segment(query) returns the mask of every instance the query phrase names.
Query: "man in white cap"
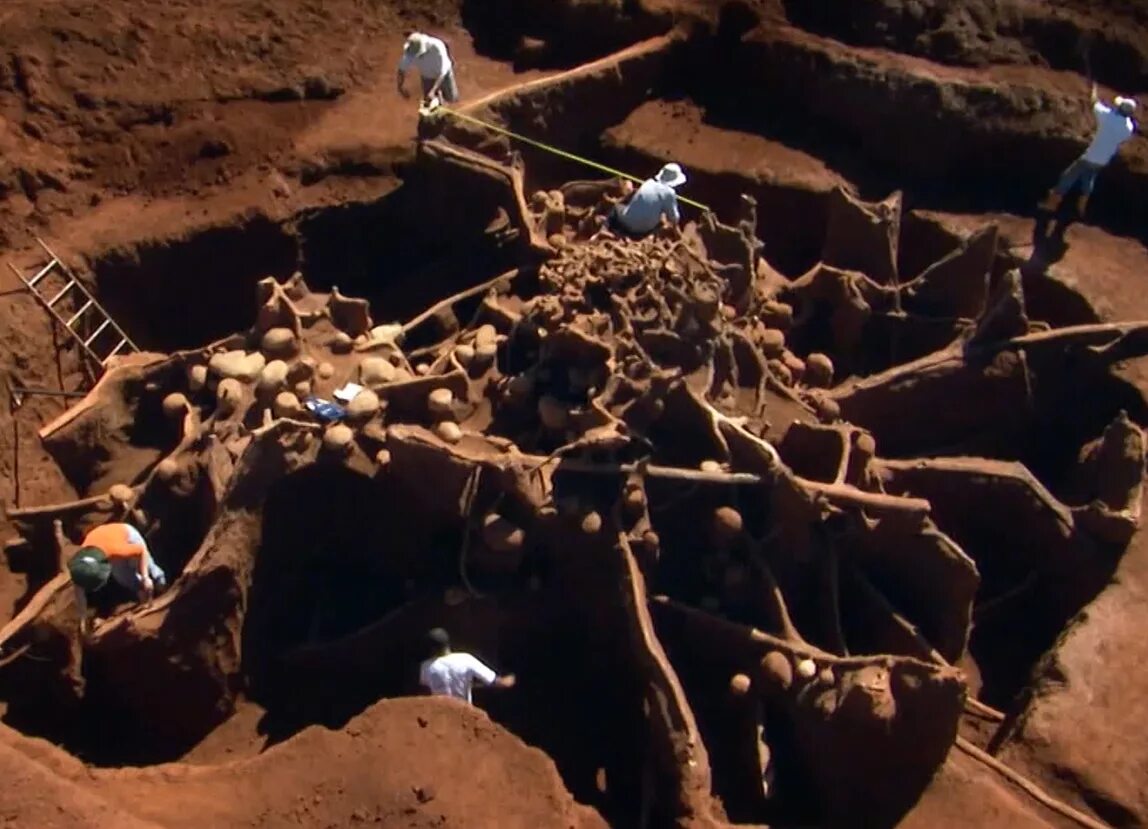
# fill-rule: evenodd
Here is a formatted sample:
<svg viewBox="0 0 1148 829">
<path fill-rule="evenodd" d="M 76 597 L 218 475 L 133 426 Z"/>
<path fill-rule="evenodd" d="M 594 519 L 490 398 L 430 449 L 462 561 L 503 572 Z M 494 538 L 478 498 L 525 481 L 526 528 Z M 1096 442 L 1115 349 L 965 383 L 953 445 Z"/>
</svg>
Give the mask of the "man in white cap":
<svg viewBox="0 0 1148 829">
<path fill-rule="evenodd" d="M 1059 181 L 1040 206 L 1045 210 L 1054 211 L 1058 209 L 1062 200 L 1075 186 L 1079 185 L 1081 193 L 1077 205 L 1078 213 L 1083 216 L 1098 174 L 1113 158 L 1121 145 L 1133 135 L 1137 126 L 1132 118 L 1138 105 L 1134 99 L 1117 96 L 1111 107 L 1099 99 L 1097 85 L 1092 84 L 1091 99 L 1097 122 L 1097 131 L 1087 150 L 1062 173 Z"/>
<path fill-rule="evenodd" d="M 440 39 L 418 32 L 413 32 L 407 38 L 402 56 L 398 65 L 397 78 L 398 90 L 405 99 L 410 97 L 405 88 L 405 75 L 412 65 L 418 70 L 421 78 L 424 101 L 436 104 L 440 100 L 449 103 L 457 102 L 459 96 L 451 58 L 446 44 Z"/>
<path fill-rule="evenodd" d="M 612 231 L 631 238 L 641 238 L 656 230 L 664 216 L 675 227 L 680 221 L 677 195 L 674 189 L 687 181 L 681 166 L 672 162 L 662 167 L 656 176 L 643 182 L 627 203 L 617 205 L 609 216 L 608 225 Z"/>
</svg>

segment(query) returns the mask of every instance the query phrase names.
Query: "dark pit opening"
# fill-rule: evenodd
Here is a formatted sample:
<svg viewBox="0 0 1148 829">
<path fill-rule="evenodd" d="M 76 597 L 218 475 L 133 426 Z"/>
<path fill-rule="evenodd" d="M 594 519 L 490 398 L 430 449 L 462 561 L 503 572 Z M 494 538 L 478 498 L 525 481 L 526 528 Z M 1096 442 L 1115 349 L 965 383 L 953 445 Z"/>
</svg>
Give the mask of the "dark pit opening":
<svg viewBox="0 0 1148 829">
<path fill-rule="evenodd" d="M 141 349 L 167 352 L 195 348 L 249 327 L 255 317 L 257 281 L 267 276 L 285 279 L 298 268 L 297 240 L 279 224 L 261 215 L 233 226 L 208 229 L 184 238 L 159 240 L 127 249 L 112 249 L 91 262 L 101 302 Z"/>
</svg>

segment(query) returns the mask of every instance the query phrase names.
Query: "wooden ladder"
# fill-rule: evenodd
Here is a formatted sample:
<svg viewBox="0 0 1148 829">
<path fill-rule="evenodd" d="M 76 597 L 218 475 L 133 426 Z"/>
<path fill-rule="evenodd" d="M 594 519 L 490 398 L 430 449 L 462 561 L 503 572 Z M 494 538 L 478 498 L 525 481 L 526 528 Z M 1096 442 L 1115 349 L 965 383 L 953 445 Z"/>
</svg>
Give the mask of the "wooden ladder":
<svg viewBox="0 0 1148 829">
<path fill-rule="evenodd" d="M 53 251 L 37 236 L 36 241 L 49 259 L 30 278 L 9 261 L 9 267 L 56 321 L 72 336 L 87 356 L 98 366 L 101 374 L 111 358 L 122 353 L 139 352 L 138 347 Z M 66 300 L 70 300 L 74 310 L 64 311 Z"/>
</svg>

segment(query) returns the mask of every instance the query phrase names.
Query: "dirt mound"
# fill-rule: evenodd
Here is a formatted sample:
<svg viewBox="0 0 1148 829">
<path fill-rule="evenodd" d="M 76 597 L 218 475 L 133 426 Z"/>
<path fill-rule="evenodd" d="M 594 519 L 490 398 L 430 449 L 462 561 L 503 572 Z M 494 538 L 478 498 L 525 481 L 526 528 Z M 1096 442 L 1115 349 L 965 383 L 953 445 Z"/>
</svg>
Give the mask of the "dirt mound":
<svg viewBox="0 0 1148 829">
<path fill-rule="evenodd" d="M 8 780 L 21 784 L 6 794 L 5 807 L 9 814 L 51 826 L 115 825 L 129 827 L 246 826 L 379 824 L 398 827 L 444 825 L 532 827 L 546 825 L 593 827 L 605 825 L 589 810 L 575 805 L 563 788 L 551 761 L 493 724 L 481 711 L 449 700 L 384 700 L 335 732 L 313 727 L 256 758 L 204 768 L 173 764 L 150 769 L 89 772 L 62 752 L 6 732 L 0 752 Z M 51 790 L 58 817 L 43 823 L 43 797 Z M 25 803 L 22 792 L 34 798 Z"/>
</svg>

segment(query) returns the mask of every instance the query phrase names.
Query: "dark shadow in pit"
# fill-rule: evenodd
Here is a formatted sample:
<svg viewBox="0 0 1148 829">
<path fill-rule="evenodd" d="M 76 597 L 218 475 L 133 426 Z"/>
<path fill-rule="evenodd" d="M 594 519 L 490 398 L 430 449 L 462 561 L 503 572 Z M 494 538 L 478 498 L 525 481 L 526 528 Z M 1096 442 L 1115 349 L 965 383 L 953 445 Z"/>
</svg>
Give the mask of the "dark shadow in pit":
<svg viewBox="0 0 1148 829">
<path fill-rule="evenodd" d="M 495 219 L 506 191 L 481 186 L 486 182 L 474 176 L 468 191 L 461 177 L 449 179 L 460 186 L 451 190 L 448 181 L 412 167 L 403 185 L 388 195 L 373 202 L 349 204 L 317 211 L 299 220 L 298 228 L 302 241 L 302 267 L 310 289 L 323 293 L 337 286 L 342 295 L 365 298 L 371 302 L 372 316 L 378 322 L 407 321 L 441 299 L 505 272 L 523 260 L 519 239 L 505 244 L 486 232 L 487 224 Z"/>
<path fill-rule="evenodd" d="M 632 655 L 619 635 L 622 604 L 614 574 L 583 543 L 574 554 L 532 546 L 515 572 L 492 572 L 477 565 L 477 552 L 468 557 L 469 580 L 484 596 L 470 596 L 458 586 L 462 525 L 397 480 L 364 477 L 340 468 L 316 465 L 291 475 L 273 487 L 264 510 L 264 528 L 243 635 L 244 668 L 250 698 L 267 711 L 258 728 L 270 747 L 314 723 L 337 729 L 380 698 L 422 694 L 418 681 L 419 663 L 427 657 L 426 632 L 437 625 L 449 630 L 456 649 L 471 652 L 500 672 L 517 674 L 519 683 L 510 691 L 474 690 L 474 700 L 498 722 L 553 758 L 568 788 L 579 800 L 602 810 L 618 826 L 636 826 L 641 749 L 645 733 L 640 682 L 634 677 Z M 484 514 L 498 493 L 493 484 L 479 487 L 475 513 Z M 444 492 L 454 485 L 442 480 L 437 484 Z"/>
<path fill-rule="evenodd" d="M 573 0 L 463 0 L 461 7 L 462 22 L 471 35 L 477 54 L 503 61 L 512 61 L 516 70 L 537 69 L 566 69 L 611 54 L 639 41 L 668 31 L 672 24 L 671 15 L 652 13 L 638 0 L 625 0 L 615 3 L 580 3 Z"/>
<path fill-rule="evenodd" d="M 731 822 L 775 825 L 802 825 L 816 816 L 810 809 L 817 800 L 801 767 L 797 746 L 788 715 L 765 699 L 761 712 L 753 711 L 748 699 L 733 698 L 728 684 L 731 676 L 746 667 L 718 649 L 699 650 L 696 639 L 685 634 L 678 615 L 657 601 L 650 606 L 658 634 L 695 714 L 712 768 L 712 794 L 720 799 Z M 769 589 L 756 572 L 753 552 L 742 538 L 723 546 L 712 533 L 712 517 L 719 506 L 734 506 L 742 517 L 747 534 L 756 539 L 767 535 L 770 523 L 769 510 L 759 486 L 731 487 L 647 479 L 648 509 L 662 548 L 655 568 L 647 574 L 650 595 L 663 595 L 685 607 L 697 608 L 716 617 L 777 635 L 783 635 L 762 599 Z M 820 624 L 814 585 L 792 583 L 796 589 L 786 593 L 794 623 L 813 640 L 819 639 Z M 755 728 L 760 719 L 774 758 L 774 794 L 767 799 L 763 794 Z"/>
<path fill-rule="evenodd" d="M 296 240 L 279 224 L 261 215 L 232 226 L 206 229 L 183 239 L 166 239 L 104 253 L 91 264 L 102 304 L 142 349 L 167 352 L 198 347 L 250 326 L 256 311 L 256 282 L 269 275 L 284 279 L 296 270 L 299 256 Z"/>
</svg>

